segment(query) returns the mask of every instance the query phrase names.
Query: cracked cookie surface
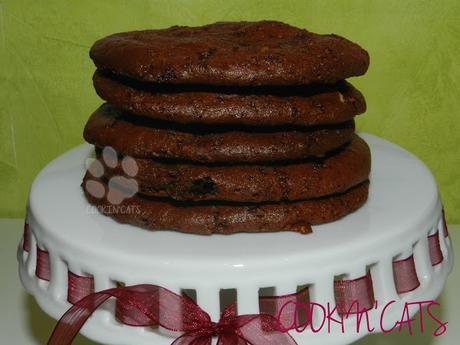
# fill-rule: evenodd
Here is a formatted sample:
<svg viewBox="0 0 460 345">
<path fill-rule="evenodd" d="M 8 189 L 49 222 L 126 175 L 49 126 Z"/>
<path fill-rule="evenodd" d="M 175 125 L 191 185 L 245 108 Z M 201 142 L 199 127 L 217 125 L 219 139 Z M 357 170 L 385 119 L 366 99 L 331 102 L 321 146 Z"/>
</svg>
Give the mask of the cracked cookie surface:
<svg viewBox="0 0 460 345">
<path fill-rule="evenodd" d="M 369 147 L 361 138 L 355 136 L 351 143 L 333 155 L 327 158 L 286 165 L 244 165 L 211 167 L 189 164 L 170 164 L 148 159 L 134 159 L 139 171 L 135 178 L 139 186 L 139 193 L 150 196 L 163 197 L 169 197 L 175 200 L 189 201 L 212 200 L 222 200 L 242 202 L 253 202 L 298 200 L 315 198 L 343 192 L 368 179 L 371 166 L 371 159 Z M 114 167 L 105 167 L 105 174 L 107 178 L 123 174 L 121 162 Z"/>
<path fill-rule="evenodd" d="M 369 54 L 358 45 L 342 37 L 333 34 L 321 35 L 283 23 L 275 21 L 261 21 L 259 22 L 223 22 L 197 27 L 183 27 L 175 26 L 165 29 L 136 31 L 113 34 L 95 42 L 90 51 L 90 56 L 98 68 L 132 78 L 156 83 L 252 86 L 257 85 L 304 85 L 314 83 L 332 83 L 349 77 L 362 75 L 366 72 L 369 64 Z"/>
<path fill-rule="evenodd" d="M 123 200 L 116 208 L 105 198 L 95 198 L 83 188 L 87 200 L 99 210 L 119 222 L 134 225 L 151 230 L 170 230 L 207 235 L 215 233 L 228 234 L 239 232 L 257 232 L 290 231 L 299 232 L 304 234 L 311 232 L 311 225 L 326 223 L 339 219 L 354 211 L 363 205 L 367 199 L 369 183 L 367 181 L 343 193 L 316 199 L 302 201 L 278 203 L 243 204 L 221 203 L 191 203 L 175 202 L 169 199 L 146 198 L 139 195 Z M 134 210 L 137 212 L 124 212 L 124 210 Z M 86 175 L 83 181 L 83 187 L 88 176 Z"/>
<path fill-rule="evenodd" d="M 313 156 L 318 157 L 347 143 L 354 137 L 354 124 L 353 120 L 333 126 L 322 126 L 306 128 L 239 128 L 195 125 L 193 127 L 153 120 L 128 114 L 109 104 L 104 104 L 90 118 L 85 126 L 84 137 L 86 141 L 98 147 L 111 146 L 119 153 L 137 158 L 152 158 L 175 161 L 185 161 L 210 164 L 223 163 L 236 163 L 245 162 L 249 163 L 282 161 L 303 159 Z"/>
<path fill-rule="evenodd" d="M 193 123 L 221 125 L 274 126 L 290 125 L 299 126 L 311 126 L 340 123 L 350 120 L 355 116 L 365 112 L 366 104 L 363 95 L 349 83 L 342 81 L 332 85 L 318 85 L 312 86 L 248 88 L 228 87 L 193 86 L 163 86 L 137 82 L 131 79 L 118 78 L 111 74 L 105 74 L 97 70 L 93 77 L 94 86 L 99 96 L 106 101 L 123 109 L 141 116 L 187 124 Z"/>
</svg>

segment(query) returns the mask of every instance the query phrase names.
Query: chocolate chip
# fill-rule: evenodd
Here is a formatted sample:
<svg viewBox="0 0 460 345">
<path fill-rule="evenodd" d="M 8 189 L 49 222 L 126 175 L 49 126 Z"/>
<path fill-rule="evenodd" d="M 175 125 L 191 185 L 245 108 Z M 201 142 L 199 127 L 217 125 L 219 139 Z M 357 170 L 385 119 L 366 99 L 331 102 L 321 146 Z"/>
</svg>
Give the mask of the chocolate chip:
<svg viewBox="0 0 460 345">
<path fill-rule="evenodd" d="M 170 68 L 168 68 L 165 73 L 164 73 L 158 77 L 157 82 L 161 83 L 163 82 L 167 82 L 177 78 L 176 74 L 174 69 Z"/>
<path fill-rule="evenodd" d="M 190 192 L 196 194 L 202 194 L 202 195 L 206 194 L 210 194 L 214 192 L 215 192 L 215 183 L 210 178 L 206 177 L 207 178 L 203 178 L 195 180 L 194 180 L 190 188 Z"/>
<path fill-rule="evenodd" d="M 215 48 L 209 48 L 204 52 L 203 52 L 198 55 L 198 59 L 201 61 L 207 60 L 208 58 L 212 56 L 217 49 Z"/>
</svg>

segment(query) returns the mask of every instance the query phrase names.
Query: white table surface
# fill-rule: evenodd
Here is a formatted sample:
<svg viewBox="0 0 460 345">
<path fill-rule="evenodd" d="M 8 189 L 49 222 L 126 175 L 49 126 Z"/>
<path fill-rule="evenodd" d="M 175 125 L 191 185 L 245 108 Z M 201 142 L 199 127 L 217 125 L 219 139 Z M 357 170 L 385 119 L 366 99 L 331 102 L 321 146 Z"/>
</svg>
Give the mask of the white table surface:
<svg viewBox="0 0 460 345">
<path fill-rule="evenodd" d="M 56 322 L 42 312 L 32 297 L 23 290 L 18 277 L 16 255 L 17 245 L 22 235 L 23 219 L 0 219 L 0 344 L 17 345 L 41 345 L 45 344 Z M 419 333 L 416 328 L 412 337 L 408 335 L 407 327 L 400 333 L 395 332 L 387 335 L 378 334 L 369 336 L 357 342 L 356 345 L 394 345 L 398 344 L 411 345 L 454 345 L 460 343 L 460 291 L 458 287 L 460 283 L 460 270 L 457 266 L 450 276 L 446 288 L 438 300 L 441 305 L 438 315 L 442 320 L 448 322 L 447 331 L 443 336 L 437 337 L 431 336 L 435 327 L 434 322 L 427 322 L 424 335 Z M 460 255 L 460 225 L 451 225 L 449 229 L 454 248 L 455 255 Z M 79 335 L 74 341 L 73 345 L 93 345 L 97 344 Z M 427 316 L 425 321 L 429 321 Z"/>
</svg>

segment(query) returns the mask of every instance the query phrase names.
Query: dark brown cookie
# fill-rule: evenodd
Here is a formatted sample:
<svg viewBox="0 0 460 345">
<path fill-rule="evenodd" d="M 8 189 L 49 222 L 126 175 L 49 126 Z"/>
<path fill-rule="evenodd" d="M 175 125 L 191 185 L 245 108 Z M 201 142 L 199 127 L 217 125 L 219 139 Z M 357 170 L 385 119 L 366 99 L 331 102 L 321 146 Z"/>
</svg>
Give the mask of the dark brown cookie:
<svg viewBox="0 0 460 345">
<path fill-rule="evenodd" d="M 369 64 L 369 54 L 355 43 L 336 35 L 320 35 L 276 21 L 262 21 L 260 22 L 231 22 L 217 23 L 199 27 L 172 27 L 168 29 L 137 31 L 114 34 L 97 41 L 91 48 L 90 55 L 97 67 L 121 75 L 156 83 L 183 84 L 233 85 L 241 86 L 256 85 L 295 85 L 317 83 L 332 83 L 350 77 L 365 74 Z"/>
<path fill-rule="evenodd" d="M 125 199 L 119 205 L 113 205 L 106 197 L 96 198 L 86 187 L 89 180 L 96 181 L 107 188 L 107 186 L 101 181 L 87 173 L 82 184 L 86 197 L 91 204 L 97 207 L 100 212 L 109 216 L 122 223 L 126 223 L 152 230 L 174 230 L 184 232 L 202 234 L 210 234 L 214 233 L 227 234 L 239 232 L 255 232 L 296 231 L 304 234 L 311 232 L 311 225 L 334 221 L 354 211 L 363 205 L 367 199 L 368 193 L 368 182 L 363 183 L 342 194 L 316 199 L 286 203 L 268 203 L 248 205 L 240 204 L 183 203 L 162 199 L 148 199 L 138 195 Z"/>
<path fill-rule="evenodd" d="M 343 192 L 368 179 L 371 165 L 371 159 L 369 147 L 364 140 L 356 136 L 352 142 L 339 152 L 325 159 L 302 163 L 278 166 L 252 165 L 245 165 L 218 167 L 208 167 L 200 165 L 182 164 L 169 164 L 147 159 L 134 159 L 136 175 L 132 177 L 137 181 L 139 192 L 148 196 L 163 197 L 169 197 L 176 200 L 221 200 L 243 202 L 253 202 L 299 200 L 310 199 Z M 126 175 L 120 162 L 113 169 L 104 163 L 103 159 L 98 160 L 104 167 L 106 178 Z"/>
<path fill-rule="evenodd" d="M 135 114 L 159 119 L 182 123 L 225 124 L 233 124 L 255 126 L 273 126 L 286 125 L 311 126 L 345 122 L 362 113 L 366 110 L 365 100 L 361 93 L 350 84 L 343 81 L 332 86 L 265 88 L 257 88 L 216 88 L 211 89 L 202 87 L 175 88 L 142 84 L 125 79 L 115 78 L 111 75 L 103 74 L 96 71 L 93 80 L 96 91 L 101 98 L 126 110 Z"/>
<path fill-rule="evenodd" d="M 266 131 L 260 128 L 252 128 L 244 130 L 231 130 L 227 127 L 210 126 L 213 132 L 208 132 L 208 128 L 203 126 L 187 127 L 185 132 L 179 125 L 133 116 L 125 116 L 123 112 L 108 104 L 104 104 L 89 119 L 84 131 L 84 138 L 89 142 L 99 147 L 112 146 L 120 155 L 128 155 L 138 158 L 156 158 L 179 161 L 190 161 L 202 163 L 215 163 L 258 162 L 303 159 L 310 156 L 320 156 L 350 141 L 354 134 L 354 122 L 350 121 L 339 126 L 321 127 L 306 129 L 287 130 L 284 128 Z"/>
</svg>

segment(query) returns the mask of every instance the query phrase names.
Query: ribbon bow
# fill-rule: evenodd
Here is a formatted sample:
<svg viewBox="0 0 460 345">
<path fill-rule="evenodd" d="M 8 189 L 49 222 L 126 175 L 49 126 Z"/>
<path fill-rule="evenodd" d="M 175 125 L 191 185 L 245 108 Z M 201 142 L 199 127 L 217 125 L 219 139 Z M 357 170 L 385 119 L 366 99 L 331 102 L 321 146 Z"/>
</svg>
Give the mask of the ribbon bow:
<svg viewBox="0 0 460 345">
<path fill-rule="evenodd" d="M 61 318 L 57 324 L 49 340 L 47 345 L 70 345 L 81 328 L 94 311 L 108 299 L 114 297 L 121 308 L 129 311 L 130 325 L 145 327 L 158 325 L 168 330 L 183 333 L 171 345 L 211 345 L 213 335 L 218 337 L 217 345 L 297 345 L 294 339 L 286 332 L 281 332 L 277 319 L 267 314 L 237 315 L 236 304 L 232 304 L 223 311 L 220 319 L 217 323 L 212 321 L 208 313 L 204 311 L 192 300 L 186 296 L 182 296 L 159 286 L 143 284 L 134 286 L 114 288 L 91 294 L 82 299 L 72 306 Z"/>
</svg>

